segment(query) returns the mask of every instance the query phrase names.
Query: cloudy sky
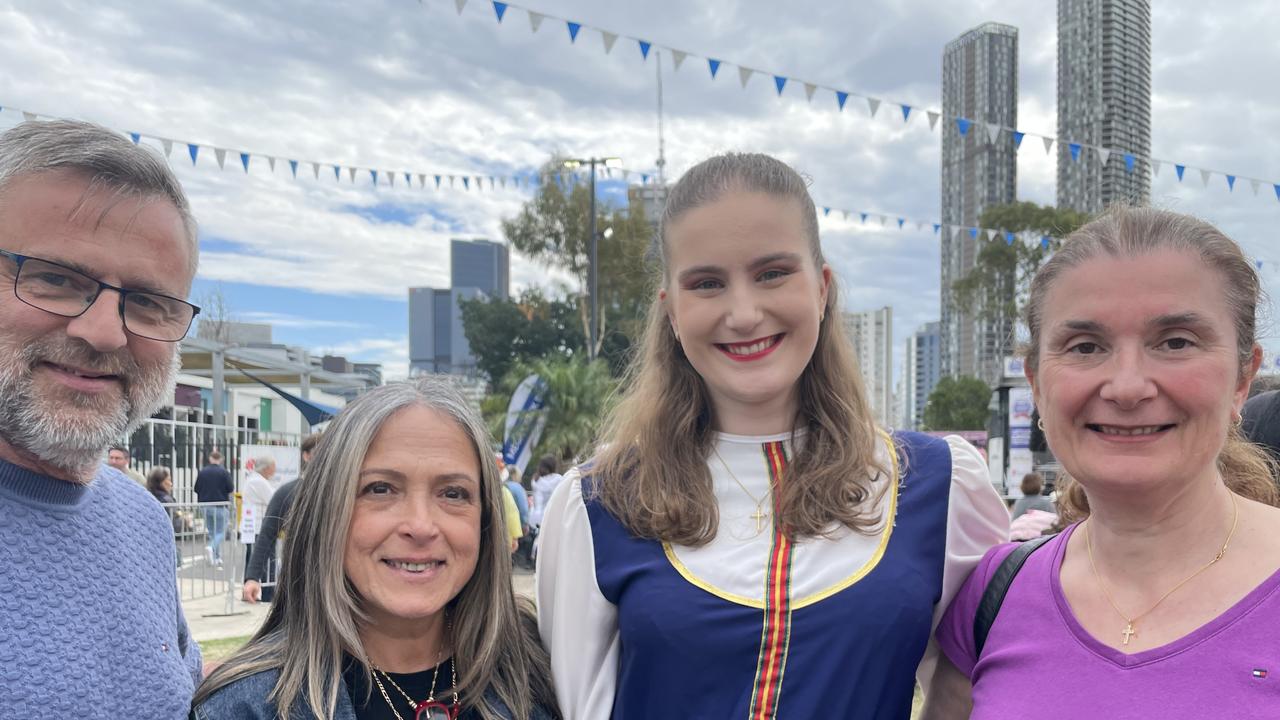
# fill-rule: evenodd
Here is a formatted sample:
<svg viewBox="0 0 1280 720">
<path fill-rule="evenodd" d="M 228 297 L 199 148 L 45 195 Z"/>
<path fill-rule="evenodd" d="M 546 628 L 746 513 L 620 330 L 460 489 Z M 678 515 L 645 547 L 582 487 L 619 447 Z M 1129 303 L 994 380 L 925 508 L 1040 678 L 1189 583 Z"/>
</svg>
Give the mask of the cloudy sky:
<svg viewBox="0 0 1280 720">
<path fill-rule="evenodd" d="M 691 53 L 677 72 L 663 53 L 667 172 L 673 177 L 708 154 L 732 148 L 773 153 L 808 174 L 819 206 L 886 214 L 891 223 L 845 221 L 836 210 L 823 223 L 824 246 L 842 284 L 847 310 L 893 306 L 897 357 L 907 334 L 939 314 L 938 240 L 928 223 L 939 216 L 939 135 L 918 111 L 905 126 L 897 102 L 923 109 L 940 109 L 942 47 L 961 33 L 988 20 L 1020 28 L 1019 127 L 1026 132 L 1055 136 L 1056 18 L 1053 2 L 878 0 L 850 3 L 750 0 L 611 2 L 531 0 L 510 7 L 499 24 L 491 1 L 470 0 L 459 15 L 454 0 L 213 2 L 209 0 L 0 1 L 0 128 L 18 123 L 27 112 L 92 120 L 123 131 L 177 140 L 171 156 L 201 224 L 202 259 L 195 297 L 219 289 L 235 318 L 274 324 L 276 340 L 384 363 L 389 377 L 406 373 L 408 286 L 448 284 L 448 241 L 452 236 L 501 239 L 500 220 L 516 213 L 528 192 L 513 188 L 435 190 L 432 175 L 505 176 L 531 172 L 553 152 L 616 156 L 636 172 L 653 173 L 658 152 L 656 60 L 643 58 L 635 38 Z M 1280 184 L 1280 101 L 1273 72 L 1280 63 L 1280 17 L 1265 0 L 1210 6 L 1196 0 L 1160 0 L 1153 11 L 1153 156 Z M 1269 183 L 1255 196 L 1246 180 L 1229 192 L 1221 174 L 1206 187 L 1192 170 L 1181 184 L 1169 167 L 1152 181 L 1154 203 L 1205 217 L 1223 227 L 1260 261 L 1271 296 L 1280 296 L 1280 251 L 1274 240 L 1280 205 Z M 1054 202 L 1054 160 L 1038 141 L 1023 143 L 1018 168 L 1019 199 Z M 427 174 L 428 187 L 372 186 L 367 173 L 335 182 L 333 164 Z M 513 286 L 549 282 L 545 269 L 513 256 Z M 852 96 L 842 113 L 830 88 L 887 100 L 873 118 L 865 100 Z M 213 147 L 254 153 L 247 175 L 233 152 L 219 170 Z M 622 36 L 607 55 L 599 28 Z M 549 16 L 534 34 L 527 9 Z M 565 19 L 585 26 L 571 44 Z M 779 98 L 772 74 L 792 78 Z M 739 66 L 763 70 L 741 85 Z M 203 146 L 193 167 L 184 142 Z M 706 57 L 724 62 L 713 80 Z M 303 160 L 295 181 L 285 160 Z M 807 102 L 803 81 L 821 86 Z M 1280 349 L 1270 322 L 1267 347 Z M 306 160 L 323 163 L 318 181 Z M 272 172 L 264 157 L 281 158 Z M 912 219 L 898 231 L 896 217 Z"/>
</svg>

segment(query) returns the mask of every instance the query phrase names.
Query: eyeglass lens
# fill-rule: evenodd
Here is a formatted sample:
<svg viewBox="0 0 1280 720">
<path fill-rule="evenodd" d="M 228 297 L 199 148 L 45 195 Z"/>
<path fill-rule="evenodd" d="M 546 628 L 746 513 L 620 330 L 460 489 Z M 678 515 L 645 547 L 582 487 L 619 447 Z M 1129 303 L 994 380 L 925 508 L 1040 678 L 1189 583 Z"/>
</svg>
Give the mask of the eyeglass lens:
<svg viewBox="0 0 1280 720">
<path fill-rule="evenodd" d="M 19 299 L 38 308 L 60 315 L 71 317 L 80 315 L 95 301 L 99 290 L 99 282 L 73 270 L 34 258 L 27 258 L 20 268 L 15 287 Z M 156 294 L 128 290 L 123 305 L 123 319 L 126 329 L 137 335 L 159 340 L 178 340 L 184 336 L 193 318 L 192 307 L 184 302 Z"/>
</svg>

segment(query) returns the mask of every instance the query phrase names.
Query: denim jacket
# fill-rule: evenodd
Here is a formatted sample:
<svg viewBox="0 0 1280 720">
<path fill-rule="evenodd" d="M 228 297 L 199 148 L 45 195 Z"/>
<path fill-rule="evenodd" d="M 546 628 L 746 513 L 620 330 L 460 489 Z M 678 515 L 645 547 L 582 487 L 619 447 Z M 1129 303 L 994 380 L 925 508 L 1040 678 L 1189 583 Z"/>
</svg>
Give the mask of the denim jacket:
<svg viewBox="0 0 1280 720">
<path fill-rule="evenodd" d="M 240 679 L 218 690 L 199 705 L 192 709 L 191 717 L 195 720 L 274 720 L 277 716 L 275 706 L 267 701 L 267 697 L 278 681 L 280 671 L 273 669 L 260 672 Z M 356 720 L 355 711 L 345 685 L 339 684 L 334 720 Z M 303 699 L 298 698 L 290 712 L 291 720 L 317 720 Z M 517 720 L 500 700 L 491 693 L 486 693 L 486 700 L 505 720 Z M 550 720 L 550 715 L 540 707 L 536 707 L 528 720 Z"/>
</svg>

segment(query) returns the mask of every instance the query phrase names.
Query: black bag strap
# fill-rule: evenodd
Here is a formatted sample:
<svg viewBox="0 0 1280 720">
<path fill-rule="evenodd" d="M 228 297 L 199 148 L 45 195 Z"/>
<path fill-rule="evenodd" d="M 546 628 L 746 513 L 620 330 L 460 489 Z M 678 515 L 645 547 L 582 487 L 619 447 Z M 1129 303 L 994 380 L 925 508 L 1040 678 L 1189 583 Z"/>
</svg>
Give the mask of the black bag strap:
<svg viewBox="0 0 1280 720">
<path fill-rule="evenodd" d="M 1008 591 L 1015 577 L 1031 554 L 1056 535 L 1046 535 L 1022 543 L 1003 560 L 985 588 L 976 613 L 974 624 L 975 658 L 980 657 L 990 630 L 999 612 Z"/>
</svg>

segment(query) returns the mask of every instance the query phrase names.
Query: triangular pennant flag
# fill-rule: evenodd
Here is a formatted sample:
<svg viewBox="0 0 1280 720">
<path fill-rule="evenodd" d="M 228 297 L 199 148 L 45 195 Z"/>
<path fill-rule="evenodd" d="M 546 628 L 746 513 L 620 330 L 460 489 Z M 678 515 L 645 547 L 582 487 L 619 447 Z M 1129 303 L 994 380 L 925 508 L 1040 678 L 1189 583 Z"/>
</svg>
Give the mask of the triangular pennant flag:
<svg viewBox="0 0 1280 720">
<path fill-rule="evenodd" d="M 1014 140 L 1015 148 L 1020 149 L 1021 143 L 1025 136 L 1025 133 L 1019 131 L 1013 130 L 1012 135 Z"/>
<path fill-rule="evenodd" d="M 993 229 L 989 229 L 987 233 L 987 237 L 988 241 L 994 241 L 999 233 Z"/>
<path fill-rule="evenodd" d="M 576 38 L 581 28 L 581 24 L 570 21 L 567 21 L 567 27 L 572 43 L 576 42 Z"/>
<path fill-rule="evenodd" d="M 935 128 L 937 123 L 940 117 L 940 113 L 932 111 L 927 111 L 927 114 L 931 133 Z"/>
<path fill-rule="evenodd" d="M 1277 197 L 1277 200 L 1280 201 L 1280 184 L 1273 184 L 1274 190 Z"/>
<path fill-rule="evenodd" d="M 434 181 L 436 190 L 439 190 L 441 186 L 442 176 L 440 175 L 434 175 Z"/>
<path fill-rule="evenodd" d="M 1126 172 L 1131 175 L 1134 171 L 1135 165 L 1135 158 L 1132 154 L 1126 153 L 1125 156 L 1125 160 Z"/>
<path fill-rule="evenodd" d="M 1154 176 L 1158 177 L 1162 162 L 1154 159 L 1150 159 L 1153 175 Z"/>
<path fill-rule="evenodd" d="M 130 133 L 130 136 L 134 144 L 136 145 L 140 144 L 141 137 L 139 133 Z"/>
<path fill-rule="evenodd" d="M 806 82 L 804 85 L 806 97 L 808 101 L 811 101 L 814 94 L 817 88 L 817 86 L 811 83 Z"/>
<path fill-rule="evenodd" d="M 275 170 L 276 158 L 271 156 L 267 156 L 269 167 L 271 172 L 274 173 Z"/>
<path fill-rule="evenodd" d="M 956 118 L 956 123 L 958 130 L 962 136 L 966 136 L 970 126 L 970 120 L 963 118 Z"/>
<path fill-rule="evenodd" d="M 1080 154 L 1081 148 L 1081 144 L 1077 143 L 1069 143 L 1069 149 L 1073 162 L 1078 162 Z"/>
<path fill-rule="evenodd" d="M 848 222 L 849 216 L 849 211 L 845 210 L 846 211 L 842 211 L 843 219 Z"/>
<path fill-rule="evenodd" d="M 527 11 L 529 19 L 532 34 L 533 33 L 537 33 L 544 19 L 542 14 L 532 11 Z"/>
<path fill-rule="evenodd" d="M 418 177 L 420 185 L 420 188 L 425 189 L 426 174 L 422 173 L 418 173 Z"/>
<path fill-rule="evenodd" d="M 484 178 L 480 176 L 475 176 L 475 183 L 478 190 L 483 190 L 483 182 Z"/>
<path fill-rule="evenodd" d="M 172 149 L 173 141 L 166 139 L 162 139 L 162 145 L 166 159 L 170 156 Z"/>
<path fill-rule="evenodd" d="M 994 144 L 999 135 L 1001 128 L 1001 126 L 995 123 L 987 123 L 986 126 L 988 143 Z"/>
<path fill-rule="evenodd" d="M 1200 174 L 1202 178 L 1202 183 L 1206 188 L 1212 175 L 1212 171 L 1201 169 Z"/>
<path fill-rule="evenodd" d="M 740 80 L 742 86 L 744 89 L 755 70 L 740 66 L 739 68 Z"/>
<path fill-rule="evenodd" d="M 332 167 L 333 169 L 335 177 L 335 181 L 341 182 L 340 181 L 341 167 L 336 165 Z"/>
<path fill-rule="evenodd" d="M 838 103 L 839 108 L 842 112 L 849 95 L 847 92 L 840 91 L 836 91 L 836 96 Z"/>
<path fill-rule="evenodd" d="M 354 183 L 357 172 L 357 168 L 351 166 L 348 170 L 349 178 L 350 182 Z"/>
<path fill-rule="evenodd" d="M 778 95 L 781 96 L 787 83 L 787 78 L 782 76 L 774 76 L 775 83 L 777 90 Z"/>
<path fill-rule="evenodd" d="M 922 221 L 917 221 L 916 225 L 917 227 L 917 231 L 921 231 L 923 228 L 925 223 Z"/>
<path fill-rule="evenodd" d="M 612 49 L 618 38 L 617 34 L 605 31 L 601 31 L 602 39 L 605 51 L 606 54 L 610 54 Z"/>
<path fill-rule="evenodd" d="M 887 221 L 887 217 L 882 214 L 878 216 L 878 218 L 881 226 L 885 225 Z"/>
<path fill-rule="evenodd" d="M 898 226 L 900 230 L 902 229 L 905 222 L 905 218 L 897 218 L 897 220 Z"/>
<path fill-rule="evenodd" d="M 291 172 L 294 179 L 296 179 L 297 175 L 298 161 L 294 160 L 288 160 L 291 168 Z"/>
<path fill-rule="evenodd" d="M 909 122 L 910 114 L 912 109 L 911 106 L 903 104 L 901 105 L 904 123 L 904 124 Z"/>
<path fill-rule="evenodd" d="M 875 117 L 881 102 L 879 99 L 867 97 L 868 106 L 870 111 L 870 115 L 873 119 Z"/>
<path fill-rule="evenodd" d="M 823 213 L 824 217 L 829 216 L 830 211 L 830 207 L 823 207 Z"/>
<path fill-rule="evenodd" d="M 720 60 L 708 58 L 708 63 L 711 76 L 714 79 L 716 76 L 719 68 L 721 64 Z"/>
<path fill-rule="evenodd" d="M 215 148 L 215 155 L 219 168 L 223 170 L 225 160 L 226 150 L 224 149 Z"/>
<path fill-rule="evenodd" d="M 405 185 L 411 189 L 412 183 L 412 177 L 410 172 L 404 172 L 403 175 L 404 175 Z"/>
<path fill-rule="evenodd" d="M 647 57 L 651 48 L 651 44 L 649 42 L 642 40 L 638 41 L 640 51 L 641 51 L 643 60 L 647 61 Z"/>
<path fill-rule="evenodd" d="M 458 14 L 461 14 L 468 0 L 455 0 L 456 9 Z"/>
<path fill-rule="evenodd" d="M 1182 182 L 1184 175 L 1185 169 L 1185 165 L 1175 164 L 1175 169 L 1179 182 Z"/>
<path fill-rule="evenodd" d="M 673 64 L 675 71 L 679 71 L 682 64 L 687 56 L 687 53 L 682 51 L 672 49 Z"/>
<path fill-rule="evenodd" d="M 32 121 L 36 119 L 36 115 L 34 113 L 23 111 L 22 114 L 25 121 Z"/>
<path fill-rule="evenodd" d="M 1253 193 L 1256 197 L 1258 194 L 1260 185 L 1260 181 L 1254 179 L 1250 179 L 1250 182 Z"/>
<path fill-rule="evenodd" d="M 1227 183 L 1228 181 L 1229 191 L 1233 192 L 1235 180 L 1236 180 L 1235 176 L 1231 175 L 1226 175 Z"/>
<path fill-rule="evenodd" d="M 191 158 L 193 166 L 196 164 L 197 157 L 199 149 L 198 145 L 189 143 L 188 146 L 189 154 Z M 167 150 L 171 148 L 171 141 L 165 140 L 164 142 L 166 146 L 166 155 L 168 155 Z"/>
<path fill-rule="evenodd" d="M 505 190 L 507 181 L 505 176 L 500 177 L 500 179 L 501 187 Z"/>
<path fill-rule="evenodd" d="M 394 188 L 395 177 L 395 173 L 392 171 L 387 171 L 386 173 L 389 181 L 389 185 Z"/>
<path fill-rule="evenodd" d="M 868 217 L 868 213 L 864 212 L 860 212 L 860 218 L 861 222 L 865 224 L 866 221 Z"/>
<path fill-rule="evenodd" d="M 1100 158 L 1102 166 L 1106 166 L 1109 160 L 1110 154 L 1111 156 L 1111 151 L 1102 147 L 1098 147 L 1096 150 Z"/>
<path fill-rule="evenodd" d="M 976 240 L 978 236 L 978 230 L 975 226 L 975 228 L 969 228 L 969 233 L 971 238 Z"/>
<path fill-rule="evenodd" d="M 1015 235 L 1011 232 L 1006 232 L 1005 236 L 1006 244 L 1012 246 L 1015 240 Z"/>
<path fill-rule="evenodd" d="M 1042 139 L 1045 149 L 1046 155 L 1050 154 L 1052 147 L 1054 143 L 1054 139 L 1050 137 L 1043 137 Z"/>
<path fill-rule="evenodd" d="M 463 176 L 462 179 L 465 191 L 470 189 L 470 178 L 467 176 Z"/>
<path fill-rule="evenodd" d="M 312 162 L 311 164 L 313 168 L 313 173 L 314 179 L 318 180 L 318 175 L 320 167 L 319 163 Z"/>
<path fill-rule="evenodd" d="M 249 165 L 249 161 L 250 157 L 249 153 L 241 152 L 240 157 L 245 172 L 247 175 Z"/>
<path fill-rule="evenodd" d="M 1255 263 L 1257 271 L 1258 270 L 1262 270 L 1264 262 L 1260 260 L 1259 260 Z"/>
<path fill-rule="evenodd" d="M 508 6 L 506 2 L 498 2 L 498 0 L 493 0 L 493 5 L 498 22 L 501 23 Z"/>
<path fill-rule="evenodd" d="M 1041 236 L 1041 247 L 1047 250 L 1050 246 L 1050 239 L 1048 235 L 1044 236 Z"/>
<path fill-rule="evenodd" d="M 938 223 L 933 223 L 933 229 L 935 234 L 938 234 L 942 226 Z"/>
</svg>

